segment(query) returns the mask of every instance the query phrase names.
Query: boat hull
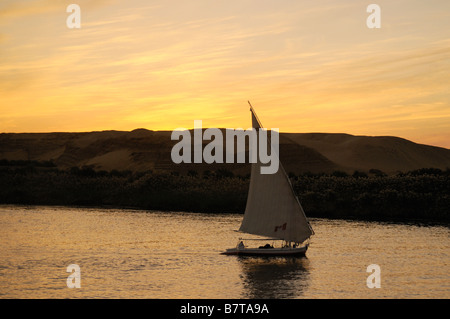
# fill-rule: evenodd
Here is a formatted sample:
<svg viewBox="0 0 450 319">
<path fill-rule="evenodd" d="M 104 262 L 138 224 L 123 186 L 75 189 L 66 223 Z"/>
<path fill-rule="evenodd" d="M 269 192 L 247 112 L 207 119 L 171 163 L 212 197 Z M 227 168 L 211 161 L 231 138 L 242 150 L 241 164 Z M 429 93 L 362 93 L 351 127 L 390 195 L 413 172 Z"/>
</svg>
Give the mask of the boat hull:
<svg viewBox="0 0 450 319">
<path fill-rule="evenodd" d="M 292 248 L 287 247 L 283 248 L 268 248 L 270 249 L 264 248 L 234 248 L 228 249 L 221 254 L 228 255 L 253 256 L 305 256 L 308 246 L 302 246 L 304 247 Z"/>
</svg>

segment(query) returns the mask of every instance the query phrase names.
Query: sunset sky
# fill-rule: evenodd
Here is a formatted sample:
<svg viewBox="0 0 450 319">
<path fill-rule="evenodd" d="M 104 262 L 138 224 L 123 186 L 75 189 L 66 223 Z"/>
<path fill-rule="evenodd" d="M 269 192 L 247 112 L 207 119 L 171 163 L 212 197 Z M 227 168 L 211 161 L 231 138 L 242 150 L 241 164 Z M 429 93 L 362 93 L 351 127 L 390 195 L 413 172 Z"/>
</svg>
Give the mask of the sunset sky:
<svg viewBox="0 0 450 319">
<path fill-rule="evenodd" d="M 450 148 L 450 0 L 332 0 L 307 1 L 303 0 L 163 0 L 69 0 L 1 0 L 0 5 L 0 132 L 35 132 L 151 129 L 156 130 L 173 130 L 180 127 L 192 128 L 195 120 L 203 120 L 203 127 L 247 128 L 252 125 L 247 100 L 252 102 L 264 126 L 268 128 L 279 128 L 280 132 L 322 132 L 398 136 L 420 143 Z M 66 6 L 76 2 L 81 8 L 81 29 L 68 29 Z M 366 6 L 376 2 L 381 8 L 381 29 L 368 29 Z"/>
</svg>

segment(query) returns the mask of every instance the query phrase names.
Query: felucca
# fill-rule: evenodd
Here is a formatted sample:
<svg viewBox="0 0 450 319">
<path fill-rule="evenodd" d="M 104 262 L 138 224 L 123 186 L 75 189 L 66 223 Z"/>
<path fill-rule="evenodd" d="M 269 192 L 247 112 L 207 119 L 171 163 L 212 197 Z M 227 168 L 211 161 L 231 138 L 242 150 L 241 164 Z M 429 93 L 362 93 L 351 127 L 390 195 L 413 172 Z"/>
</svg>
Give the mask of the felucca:
<svg viewBox="0 0 450 319">
<path fill-rule="evenodd" d="M 222 253 L 228 255 L 258 255 L 271 256 L 304 255 L 309 247 L 309 240 L 314 232 L 294 191 L 291 183 L 280 160 L 278 172 L 271 174 L 261 174 L 261 163 L 258 158 L 257 163 L 252 163 L 250 184 L 244 217 L 239 230 L 241 232 L 266 237 L 262 239 L 244 239 L 240 238 L 237 246 Z M 252 118 L 252 126 L 257 132 L 263 127 L 249 101 Z M 246 243 L 253 241 L 269 241 L 273 243 L 251 247 Z M 271 149 L 270 141 L 268 138 L 268 149 Z M 273 245 L 276 241 L 280 245 Z"/>
</svg>

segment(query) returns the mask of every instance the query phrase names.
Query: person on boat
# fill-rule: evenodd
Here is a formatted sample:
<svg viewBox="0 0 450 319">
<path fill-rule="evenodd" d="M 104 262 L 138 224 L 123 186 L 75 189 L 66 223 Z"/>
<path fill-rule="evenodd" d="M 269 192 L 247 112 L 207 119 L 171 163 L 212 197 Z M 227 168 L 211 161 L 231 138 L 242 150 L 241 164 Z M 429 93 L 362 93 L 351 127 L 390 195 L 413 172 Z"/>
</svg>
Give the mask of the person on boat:
<svg viewBox="0 0 450 319">
<path fill-rule="evenodd" d="M 244 249 L 245 247 L 244 243 L 242 242 L 244 241 L 240 241 L 240 243 L 238 245 L 238 249 Z"/>
</svg>

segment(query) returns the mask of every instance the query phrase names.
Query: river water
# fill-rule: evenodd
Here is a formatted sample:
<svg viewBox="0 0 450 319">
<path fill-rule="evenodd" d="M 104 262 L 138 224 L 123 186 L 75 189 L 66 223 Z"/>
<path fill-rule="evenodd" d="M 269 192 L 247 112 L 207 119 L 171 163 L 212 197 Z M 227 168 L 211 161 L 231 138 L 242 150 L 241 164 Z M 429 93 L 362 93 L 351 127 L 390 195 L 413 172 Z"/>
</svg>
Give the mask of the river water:
<svg viewBox="0 0 450 319">
<path fill-rule="evenodd" d="M 236 245 L 240 235 L 237 231 L 243 215 L 226 215 L 171 212 L 155 212 L 134 210 L 52 207 L 0 206 L 0 298 L 88 298 L 215 299 L 219 298 L 234 299 L 273 298 L 277 299 L 314 298 L 450 298 L 450 229 L 445 226 L 318 219 L 310 219 L 316 233 L 305 258 L 265 258 L 224 256 L 221 252 Z M 80 288 L 69 289 L 67 267 L 74 264 L 79 266 L 79 280 L 71 280 L 71 284 L 80 283 Z M 370 282 L 380 282 L 380 288 L 368 288 L 367 278 L 378 274 L 377 278 Z M 379 265 L 379 272 L 368 272 L 367 267 L 373 264 Z"/>
</svg>

